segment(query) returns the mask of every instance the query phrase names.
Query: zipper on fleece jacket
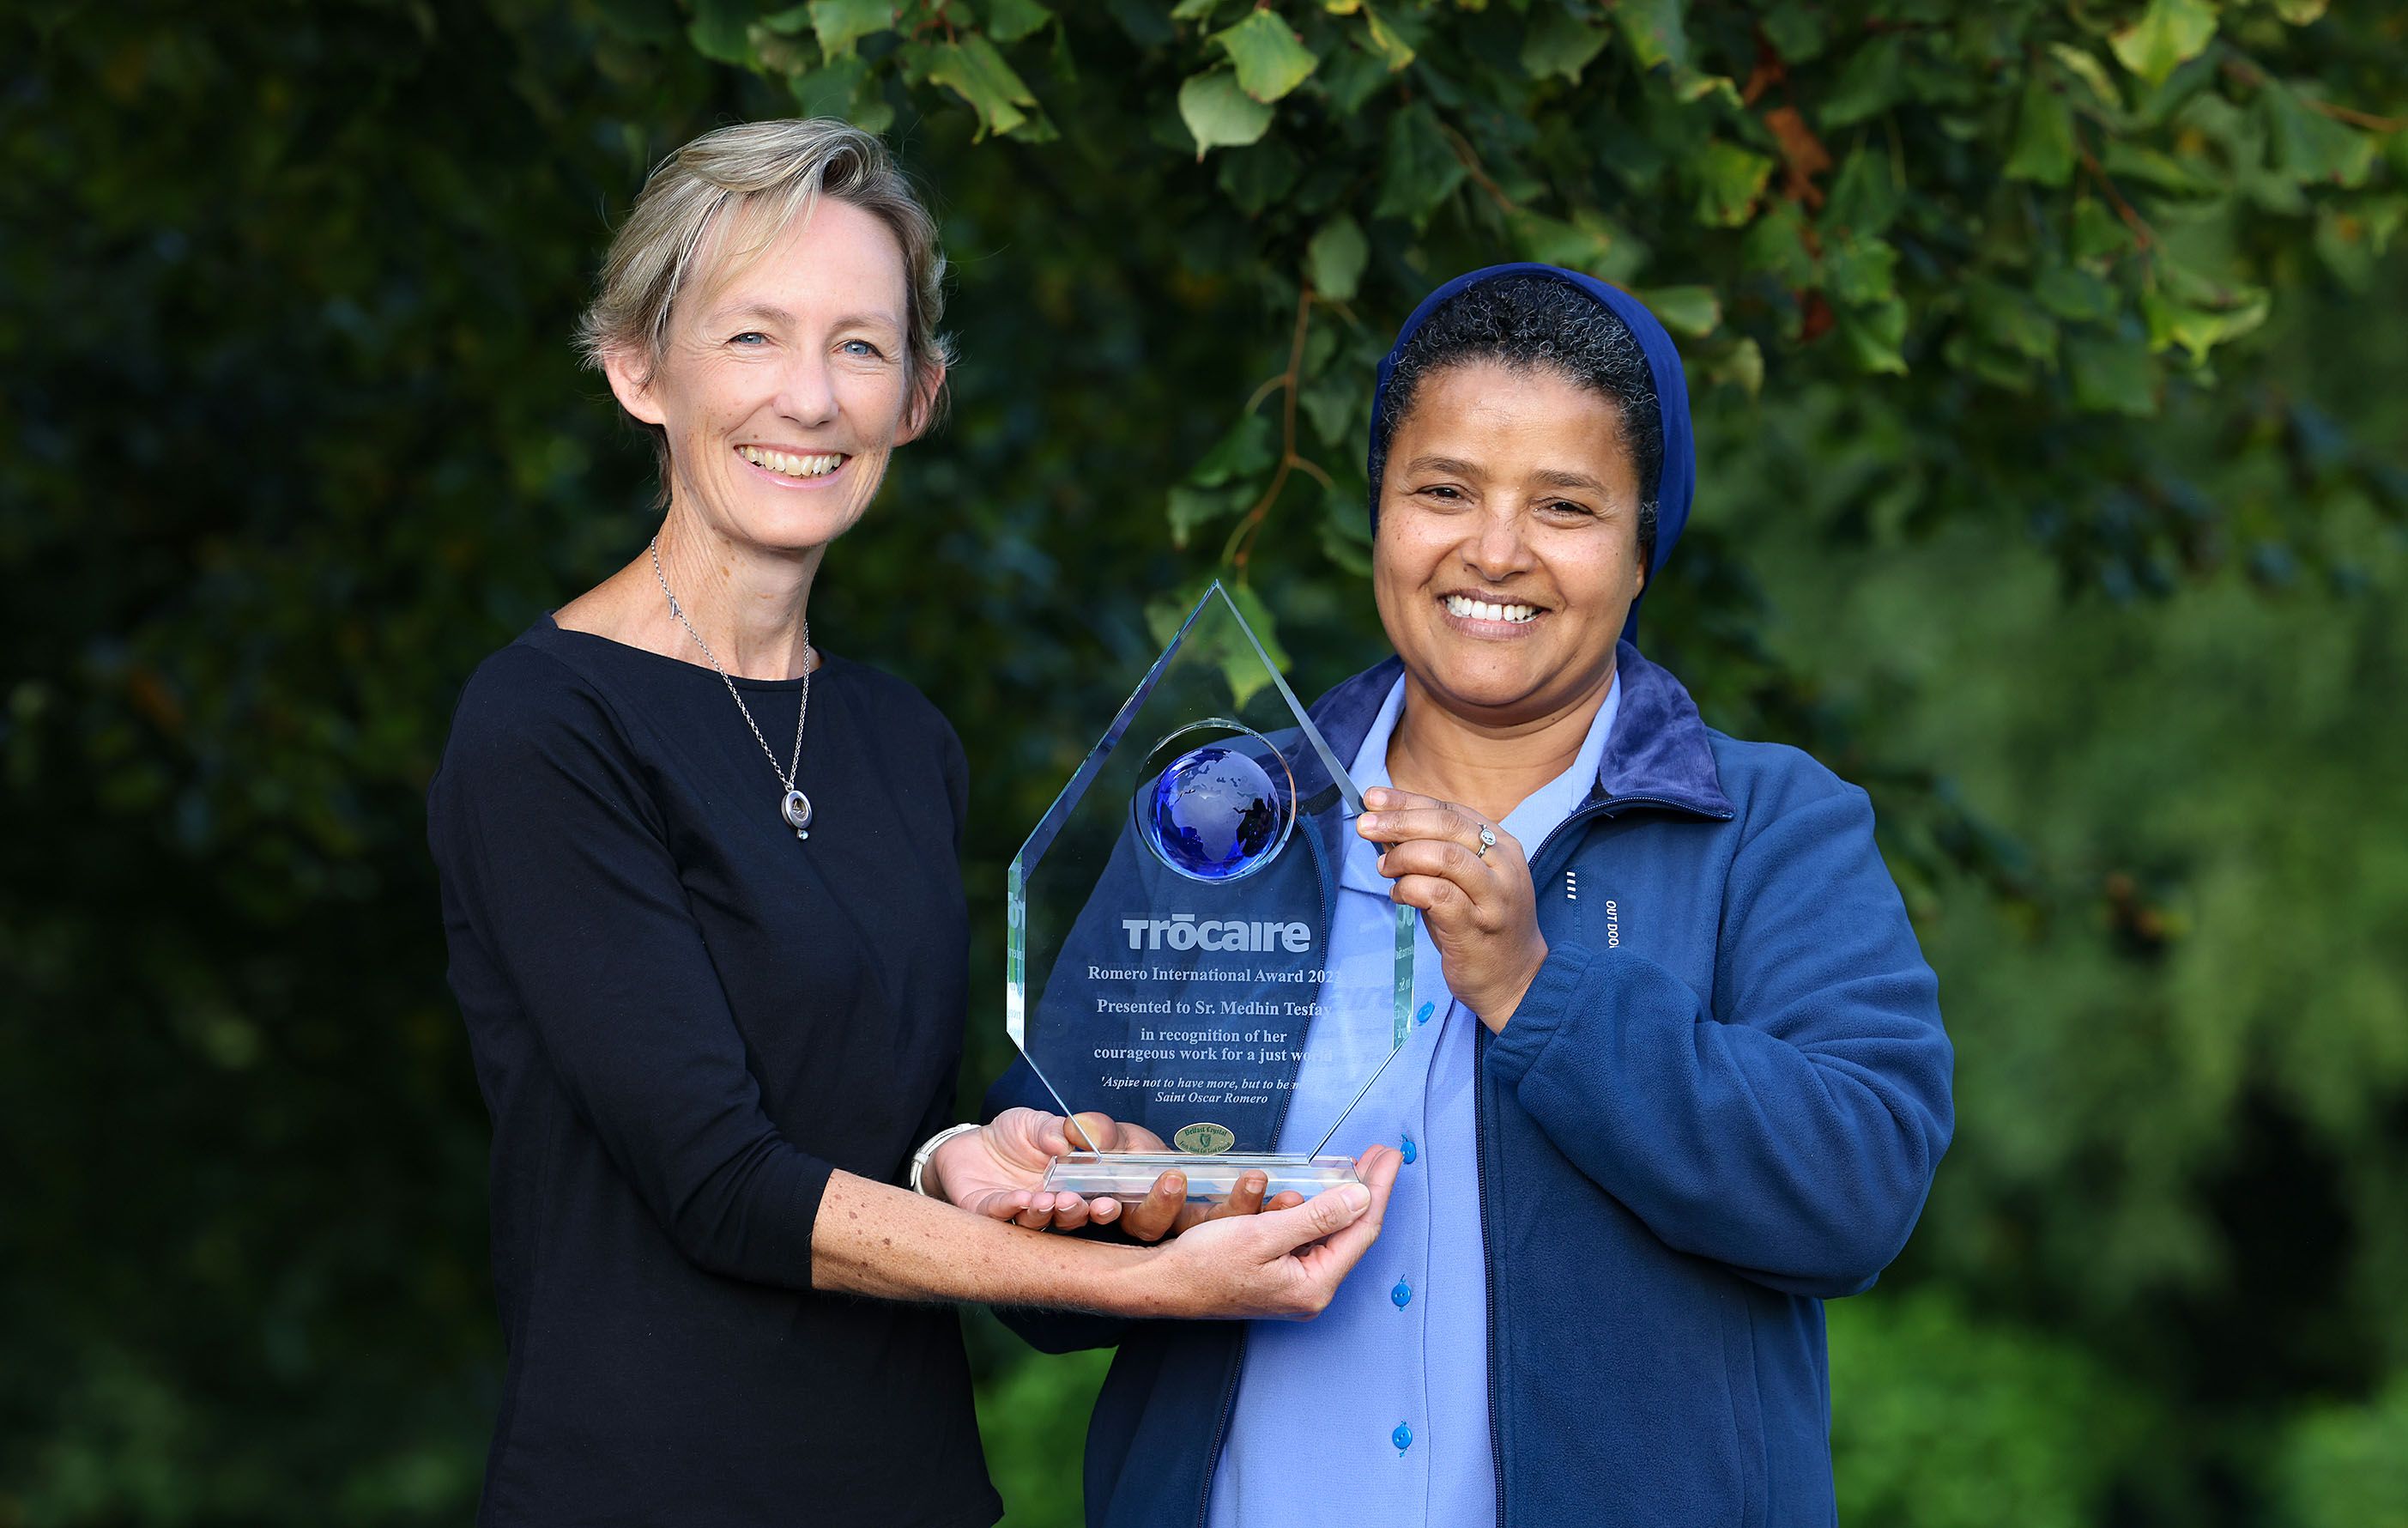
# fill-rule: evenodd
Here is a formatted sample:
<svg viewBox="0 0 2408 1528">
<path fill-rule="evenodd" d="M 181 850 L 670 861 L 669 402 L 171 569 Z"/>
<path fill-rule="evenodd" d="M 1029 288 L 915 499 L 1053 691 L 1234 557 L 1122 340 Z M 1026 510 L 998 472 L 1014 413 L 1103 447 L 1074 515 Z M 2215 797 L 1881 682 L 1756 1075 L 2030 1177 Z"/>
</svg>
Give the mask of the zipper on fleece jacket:
<svg viewBox="0 0 2408 1528">
<path fill-rule="evenodd" d="M 1488 1160 L 1493 1145 L 1486 1128 L 1484 1103 L 1489 1085 L 1484 1070 L 1484 1055 L 1492 1035 L 1484 1023 L 1475 1032 L 1475 1074 L 1473 1091 L 1475 1117 L 1475 1168 L 1484 1276 L 1484 1290 L 1488 1349 L 1486 1375 L 1497 1521 L 1501 1527 L 1508 1522 L 1505 1509 L 1506 1483 L 1501 1434 L 1502 1419 L 1500 1367 L 1498 1362 L 1497 1287 L 1498 1271 L 1491 1232 L 1488 1187 L 1490 1173 Z"/>
</svg>

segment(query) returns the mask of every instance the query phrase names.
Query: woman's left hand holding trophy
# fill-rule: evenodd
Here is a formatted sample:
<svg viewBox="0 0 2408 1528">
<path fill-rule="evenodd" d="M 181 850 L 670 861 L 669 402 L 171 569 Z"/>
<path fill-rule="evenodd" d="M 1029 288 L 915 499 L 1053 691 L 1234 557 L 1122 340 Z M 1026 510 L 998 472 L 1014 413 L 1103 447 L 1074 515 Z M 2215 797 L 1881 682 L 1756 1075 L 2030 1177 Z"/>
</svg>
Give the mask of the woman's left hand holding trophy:
<svg viewBox="0 0 2408 1528">
<path fill-rule="evenodd" d="M 1088 1225 L 1117 1225 L 1130 1238 L 1150 1243 L 1210 1219 L 1284 1208 L 1303 1203 L 1303 1196 L 1291 1190 L 1264 1201 L 1268 1179 L 1259 1172 L 1243 1175 L 1233 1195 L 1218 1203 L 1190 1202 L 1184 1175 L 1174 1169 L 1160 1175 L 1144 1201 L 1128 1206 L 1108 1196 L 1088 1201 L 1076 1194 L 1039 1189 L 1050 1162 L 1076 1149 L 1163 1153 L 1170 1149 L 1157 1135 L 1142 1127 L 1092 1112 L 1077 1116 L 1077 1145 L 1073 1145 L 1070 1120 L 1030 1108 L 1011 1108 L 977 1131 L 967 1131 L 943 1144 L 931 1157 L 922 1179 L 923 1191 L 977 1214 L 1034 1229 L 1074 1230 Z"/>
</svg>

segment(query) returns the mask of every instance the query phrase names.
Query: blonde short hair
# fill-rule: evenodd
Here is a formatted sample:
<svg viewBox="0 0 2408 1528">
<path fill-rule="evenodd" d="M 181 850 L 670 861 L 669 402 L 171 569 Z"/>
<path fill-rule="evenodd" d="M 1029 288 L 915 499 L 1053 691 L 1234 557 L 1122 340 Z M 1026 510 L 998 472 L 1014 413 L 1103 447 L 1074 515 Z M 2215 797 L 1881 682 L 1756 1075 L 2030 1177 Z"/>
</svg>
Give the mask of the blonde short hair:
<svg viewBox="0 0 2408 1528">
<path fill-rule="evenodd" d="M 883 221 L 897 239 L 906 269 L 909 382 L 916 396 L 952 359 L 951 340 L 939 332 L 946 261 L 931 217 L 879 137 L 835 118 L 774 120 L 728 125 L 705 134 L 666 157 L 653 170 L 603 261 L 595 298 L 578 321 L 577 342 L 585 363 L 598 368 L 609 353 L 641 353 L 649 372 L 660 363 L 674 304 L 694 277 L 696 259 L 714 225 L 742 218 L 759 231 L 733 258 L 747 260 L 811 209 L 822 194 L 853 205 Z M 644 424 L 653 440 L 661 476 L 661 504 L 667 501 L 672 462 L 666 430 Z M 932 415 L 942 413 L 942 390 L 931 403 Z"/>
</svg>

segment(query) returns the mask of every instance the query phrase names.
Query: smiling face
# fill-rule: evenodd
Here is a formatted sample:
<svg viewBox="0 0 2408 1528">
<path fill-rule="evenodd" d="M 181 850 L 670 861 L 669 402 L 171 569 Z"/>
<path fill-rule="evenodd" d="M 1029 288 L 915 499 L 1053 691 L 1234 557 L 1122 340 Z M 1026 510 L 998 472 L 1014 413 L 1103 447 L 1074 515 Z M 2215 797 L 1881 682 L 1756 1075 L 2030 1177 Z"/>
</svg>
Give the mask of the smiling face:
<svg viewBox="0 0 2408 1528">
<path fill-rule="evenodd" d="M 1510 727 L 1555 716 L 1599 691 L 1612 672 L 1615 641 L 1645 580 L 1636 539 L 1641 490 L 1614 401 L 1548 368 L 1518 369 L 1483 359 L 1454 365 L 1426 377 L 1391 437 L 1383 477 L 1372 570 L 1375 597 L 1385 632 L 1417 685 L 1450 712 L 1485 727 Z"/>
<path fill-rule="evenodd" d="M 725 540 L 772 550 L 802 551 L 824 546 L 857 522 L 874 497 L 893 449 L 916 436 L 931 411 L 942 368 L 911 386 L 905 262 L 896 235 L 874 213 L 824 195 L 749 260 L 707 259 L 701 278 L 676 302 L 656 366 L 640 354 L 614 353 L 605 362 L 614 393 L 631 414 L 666 431 L 671 454 L 671 500 Z M 709 235 L 724 248 L 744 243 L 743 229 L 723 223 Z"/>
</svg>

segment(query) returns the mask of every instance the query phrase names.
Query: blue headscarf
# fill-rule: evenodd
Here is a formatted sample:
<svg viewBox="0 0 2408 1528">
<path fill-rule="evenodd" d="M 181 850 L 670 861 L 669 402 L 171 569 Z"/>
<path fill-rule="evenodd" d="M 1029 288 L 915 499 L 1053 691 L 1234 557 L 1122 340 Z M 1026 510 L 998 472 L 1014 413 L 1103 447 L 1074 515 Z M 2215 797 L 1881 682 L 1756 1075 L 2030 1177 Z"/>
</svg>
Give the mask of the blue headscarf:
<svg viewBox="0 0 2408 1528">
<path fill-rule="evenodd" d="M 1653 587 L 1688 518 L 1695 492 L 1696 460 L 1685 379 L 1679 354 L 1664 326 L 1635 297 L 1612 285 L 1583 274 L 1545 264 L 1513 263 L 1484 267 L 1455 278 L 1430 293 L 1408 317 L 1378 371 L 1372 405 L 1372 439 L 1379 439 L 1398 353 L 1439 306 L 1475 284 L 1514 276 L 1533 276 L 1561 281 L 1585 294 L 1620 318 L 1636 337 L 1648 362 L 1656 395 L 1664 445 L 1657 494 L 1657 523 L 1646 587 Z M 1635 641 L 1639 601 L 1634 599 L 1622 639 Z M 1375 531 L 1380 484 L 1370 483 L 1370 512 Z"/>
</svg>

